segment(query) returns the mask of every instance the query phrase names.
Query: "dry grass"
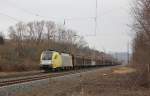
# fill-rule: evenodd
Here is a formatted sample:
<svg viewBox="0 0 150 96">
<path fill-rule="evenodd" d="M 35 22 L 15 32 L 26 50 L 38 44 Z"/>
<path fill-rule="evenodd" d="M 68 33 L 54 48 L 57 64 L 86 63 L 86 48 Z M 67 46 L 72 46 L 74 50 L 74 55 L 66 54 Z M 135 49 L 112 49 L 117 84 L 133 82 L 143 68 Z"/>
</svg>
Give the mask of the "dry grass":
<svg viewBox="0 0 150 96">
<path fill-rule="evenodd" d="M 99 70 L 95 72 L 89 73 L 81 76 L 80 79 L 81 80 L 69 79 L 58 83 L 59 82 L 53 82 L 53 84 L 50 84 L 49 88 L 47 88 L 40 90 L 40 92 L 37 90 L 36 90 L 31 93 L 27 95 L 18 95 L 21 96 L 149 96 L 150 92 L 150 89 L 141 87 L 137 85 L 136 84 L 135 80 L 136 74 L 135 70 L 131 68 L 126 68 L 120 67 L 122 68 L 119 68 L 111 70 Z M 56 85 L 55 87 L 53 86 Z M 72 82 L 74 83 L 71 83 Z"/>
<path fill-rule="evenodd" d="M 136 72 L 136 69 L 135 69 L 128 67 L 119 67 L 121 68 L 117 68 L 112 71 L 116 74 L 126 74 Z"/>
<path fill-rule="evenodd" d="M 2 46 L 0 46 L 0 72 L 17 72 L 24 71 L 37 70 L 39 66 L 39 57 L 41 56 L 37 55 L 35 57 L 33 53 L 33 55 L 29 54 L 29 52 L 25 52 L 27 53 L 23 56 L 19 56 L 16 50 L 16 48 L 17 47 L 13 46 L 13 44 L 8 43 Z"/>
</svg>

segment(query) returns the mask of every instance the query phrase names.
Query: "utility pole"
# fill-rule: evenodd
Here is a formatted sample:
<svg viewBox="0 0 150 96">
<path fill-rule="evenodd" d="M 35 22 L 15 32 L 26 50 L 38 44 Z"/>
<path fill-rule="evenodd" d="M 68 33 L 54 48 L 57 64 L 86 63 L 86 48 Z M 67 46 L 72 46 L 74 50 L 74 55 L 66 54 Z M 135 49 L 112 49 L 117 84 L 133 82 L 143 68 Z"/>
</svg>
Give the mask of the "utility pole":
<svg viewBox="0 0 150 96">
<path fill-rule="evenodd" d="M 97 30 L 97 21 L 98 17 L 97 19 L 98 15 L 97 13 L 98 5 L 98 0 L 96 0 L 96 1 L 95 5 L 96 3 L 95 7 L 96 5 L 95 10 L 95 31 L 94 35 L 96 36 Z"/>
<path fill-rule="evenodd" d="M 130 45 L 129 41 L 128 40 L 127 47 L 127 54 L 128 58 L 127 56 L 128 60 L 129 61 L 127 61 L 129 65 L 130 61 L 130 51 L 129 53 L 130 49 L 129 51 Z"/>
<path fill-rule="evenodd" d="M 65 27 L 66 23 L 66 19 L 64 19 L 64 22 L 63 24 Z"/>
</svg>

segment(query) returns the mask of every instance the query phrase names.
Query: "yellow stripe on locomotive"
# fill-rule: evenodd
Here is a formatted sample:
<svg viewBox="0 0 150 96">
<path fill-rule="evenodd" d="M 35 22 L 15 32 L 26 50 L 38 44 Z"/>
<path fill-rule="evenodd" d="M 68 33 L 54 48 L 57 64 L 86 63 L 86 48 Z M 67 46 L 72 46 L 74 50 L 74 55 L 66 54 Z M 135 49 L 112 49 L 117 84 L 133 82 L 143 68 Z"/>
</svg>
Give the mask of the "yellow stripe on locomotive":
<svg viewBox="0 0 150 96">
<path fill-rule="evenodd" d="M 62 67 L 62 60 L 61 55 L 57 52 L 53 52 L 52 59 L 52 68 L 58 68 Z"/>
</svg>

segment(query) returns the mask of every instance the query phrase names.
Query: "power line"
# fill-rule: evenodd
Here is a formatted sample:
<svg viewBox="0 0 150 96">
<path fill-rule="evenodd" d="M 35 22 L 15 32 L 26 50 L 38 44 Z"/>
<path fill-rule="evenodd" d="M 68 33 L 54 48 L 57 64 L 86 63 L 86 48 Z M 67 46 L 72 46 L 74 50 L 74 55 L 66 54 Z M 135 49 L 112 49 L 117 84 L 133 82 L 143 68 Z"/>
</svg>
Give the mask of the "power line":
<svg viewBox="0 0 150 96">
<path fill-rule="evenodd" d="M 46 17 L 41 15 L 37 13 L 35 13 L 31 11 L 30 11 L 25 8 L 19 6 L 14 3 L 10 2 L 9 0 L 5 0 L 6 2 L 10 4 L 14 7 L 22 11 L 31 15 L 33 15 L 39 17 L 46 18 Z M 77 18 L 62 18 L 64 21 L 64 19 L 68 20 L 72 20 L 85 19 L 93 19 L 94 21 L 94 18 L 96 22 L 98 17 L 98 11 L 97 13 L 98 9 L 98 0 L 95 1 L 95 7 L 96 5 L 95 10 L 95 17 L 81 18 L 83 17 Z M 103 15 L 107 15 L 107 13 L 109 13 L 113 10 L 115 9 L 112 9 L 110 10 L 106 12 L 105 11 Z M 121 8 L 123 9 L 124 8 L 120 6 L 118 9 L 122 9 Z M 50 17 L 56 19 L 58 18 L 56 17 Z"/>
<path fill-rule="evenodd" d="M 19 6 L 14 3 L 8 2 L 10 1 L 8 0 L 6 1 L 10 4 L 11 3 L 12 6 L 22 11 L 31 15 L 32 15 L 43 18 L 49 18 L 36 13 L 34 13 L 26 9 Z M 61 18 L 57 17 L 50 17 L 53 19 L 60 19 L 64 20 L 64 24 L 66 25 L 66 22 L 69 20 L 85 20 L 83 19 L 88 20 L 88 19 L 91 20 L 89 19 L 93 20 L 91 19 L 95 20 L 95 17 L 71 17 L 63 18 L 59 17 Z"/>
<path fill-rule="evenodd" d="M 9 0 L 5 0 L 5 2 L 9 3 L 10 5 L 22 11 L 31 15 L 38 16 L 39 17 L 43 17 L 39 15 L 40 14 L 34 13 L 24 8 L 19 6 L 14 3 L 10 2 Z"/>
<path fill-rule="evenodd" d="M 8 1 L 10 0 L 6 0 L 9 2 L 7 3 L 11 3 L 12 6 L 22 11 L 31 15 L 32 15 L 43 18 L 49 18 L 44 16 L 43 16 L 37 13 L 32 12 L 28 10 L 25 8 L 19 6 L 14 3 L 12 3 Z M 60 19 L 65 20 L 63 19 L 68 20 L 80 20 L 83 19 L 81 20 L 86 19 L 94 19 L 94 17 L 71 17 L 63 18 L 59 17 L 61 18 L 57 17 L 52 17 L 50 18 L 56 19 Z"/>
<path fill-rule="evenodd" d="M 92 34 L 88 34 L 85 36 L 96 36 L 97 32 L 98 22 L 97 23 L 98 17 L 98 0 L 95 0 L 95 17 L 86 17 L 88 18 L 82 17 L 76 17 L 66 18 L 62 18 L 60 19 L 64 20 L 64 25 L 66 25 L 67 20 L 84 20 L 82 19 L 88 20 L 89 19 L 94 20 L 95 24 L 94 33 Z M 16 4 L 12 2 L 9 1 L 11 0 L 5 0 L 5 1 L 14 7 L 22 11 L 31 15 L 32 15 L 43 18 L 49 18 L 44 16 L 43 16 L 39 14 L 35 13 L 30 10 L 28 10 L 25 8 L 21 7 Z M 15 18 L 10 16 L 6 16 L 16 21 L 20 21 Z M 103 15 L 105 15 L 111 11 L 113 10 L 109 10 L 109 11 L 104 13 Z M 57 19 L 60 17 L 56 18 L 58 17 L 52 17 L 50 18 Z"/>
<path fill-rule="evenodd" d="M 15 21 L 19 21 L 20 23 L 20 20 L 19 20 L 14 17 L 8 15 L 0 12 L 0 15 L 7 17 Z"/>
</svg>

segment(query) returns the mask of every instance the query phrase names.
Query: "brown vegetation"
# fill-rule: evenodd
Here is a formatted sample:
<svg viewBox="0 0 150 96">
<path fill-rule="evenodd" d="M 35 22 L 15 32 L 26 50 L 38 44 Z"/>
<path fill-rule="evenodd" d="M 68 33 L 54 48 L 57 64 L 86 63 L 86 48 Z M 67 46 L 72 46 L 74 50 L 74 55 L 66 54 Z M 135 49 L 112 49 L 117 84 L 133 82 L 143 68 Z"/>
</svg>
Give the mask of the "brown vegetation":
<svg viewBox="0 0 150 96">
<path fill-rule="evenodd" d="M 58 25 L 51 21 L 36 21 L 27 23 L 20 22 L 18 23 L 14 26 L 9 27 L 9 39 L 6 40 L 4 46 L 3 44 L 0 48 L 0 70 L 3 71 L 24 71 L 29 70 L 38 69 L 38 65 L 40 60 L 40 55 L 43 50 L 50 49 L 55 50 L 60 52 L 64 52 L 76 55 L 96 56 L 100 57 L 101 55 L 105 55 L 105 54 L 93 49 L 89 48 L 88 44 L 87 43 L 82 36 L 78 36 L 76 32 L 72 30 L 64 28 L 64 27 Z"/>
<path fill-rule="evenodd" d="M 145 86 L 147 86 L 149 81 L 148 79 L 149 71 L 148 73 L 149 69 L 150 59 L 149 60 L 150 54 L 150 49 L 149 51 L 150 47 L 150 0 L 136 0 L 135 5 L 135 6 L 132 11 L 133 11 L 133 15 L 135 19 L 134 18 L 135 22 L 134 20 L 133 30 L 135 31 L 135 37 L 133 43 L 133 59 L 134 67 L 136 67 L 138 69 L 139 73 L 139 77 L 141 82 L 140 83 Z"/>
</svg>

